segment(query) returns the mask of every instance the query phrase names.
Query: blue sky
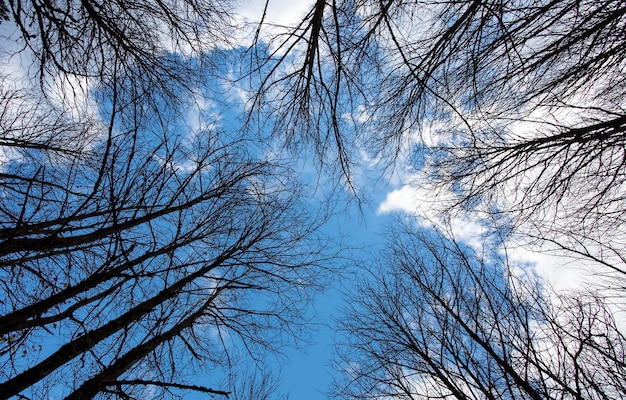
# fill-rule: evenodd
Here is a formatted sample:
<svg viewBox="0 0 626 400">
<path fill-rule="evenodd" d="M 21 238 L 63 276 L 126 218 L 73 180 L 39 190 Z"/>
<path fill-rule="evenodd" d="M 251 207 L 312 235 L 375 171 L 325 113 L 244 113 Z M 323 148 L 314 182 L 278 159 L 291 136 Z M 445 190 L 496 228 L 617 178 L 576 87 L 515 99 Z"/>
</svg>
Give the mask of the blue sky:
<svg viewBox="0 0 626 400">
<path fill-rule="evenodd" d="M 313 310 L 319 317 L 315 320 L 319 325 L 313 328 L 312 343 L 300 350 L 292 349 L 285 354 L 289 361 L 283 365 L 281 389 L 290 394 L 292 400 L 300 399 L 307 400 L 324 399 L 337 372 L 332 364 L 338 338 L 336 328 L 336 321 L 342 317 L 341 310 L 350 300 L 346 293 L 351 291 L 351 285 L 354 279 L 354 274 L 361 276 L 360 271 L 348 261 L 342 280 L 337 279 L 333 280 L 333 285 L 324 292 L 317 295 L 312 306 Z M 385 245 L 382 234 L 385 224 L 390 222 L 390 216 L 386 214 L 382 215 L 377 212 L 377 206 L 373 203 L 363 206 L 360 211 L 355 207 L 349 208 L 347 213 L 333 217 L 324 229 L 326 232 L 338 234 L 345 237 L 346 247 L 355 249 L 349 251 L 354 258 L 366 263 L 371 254 L 379 247 Z M 385 193 L 385 188 L 379 188 L 381 193 Z M 371 187 L 376 191 L 376 185 Z"/>
<path fill-rule="evenodd" d="M 415 183 L 420 177 L 417 164 L 411 167 L 409 154 L 402 154 L 393 173 L 384 173 L 375 162 L 363 153 L 359 161 L 364 169 L 354 169 L 354 184 L 359 196 L 357 200 L 337 182 L 338 176 L 321 172 L 312 154 L 281 152 L 277 143 L 273 149 L 265 131 L 261 134 L 268 141 L 253 148 L 260 157 L 280 157 L 298 172 L 301 180 L 311 191 L 310 203 L 312 208 L 321 207 L 330 199 L 333 203 L 333 214 L 320 231 L 335 243 L 342 243 L 344 250 L 343 257 L 332 267 L 338 270 L 324 291 L 316 294 L 309 309 L 309 315 L 314 317 L 308 344 L 303 341 L 300 348 L 286 347 L 280 356 L 269 355 L 264 366 L 275 370 L 278 385 L 276 395 L 287 394 L 291 400 L 310 400 L 323 399 L 336 373 L 332 364 L 337 341 L 335 320 L 342 317 L 341 310 L 350 300 L 348 296 L 355 276 L 361 276 L 358 264 L 367 265 L 376 251 L 385 245 L 384 229 L 398 217 L 409 215 L 418 216 L 424 227 L 441 222 L 436 203 L 442 198 L 434 199 L 431 192 Z M 208 82 L 209 100 L 198 96 L 195 106 L 187 110 L 183 121 L 177 121 L 189 136 L 209 125 L 220 126 L 229 135 L 239 135 L 242 118 L 246 113 L 246 80 L 230 85 L 223 81 Z M 510 247 L 509 258 L 521 265 L 531 266 L 542 276 L 566 288 L 582 278 L 568 265 L 568 261 L 547 253 L 538 253 L 521 246 Z M 277 25 L 293 25 L 309 8 L 312 1 L 275 0 L 270 2 L 261 41 L 273 34 L 281 33 Z M 481 236 L 485 233 L 484 226 L 476 215 L 458 214 L 446 220 L 456 238 L 470 246 L 480 246 Z M 97 106 L 86 93 L 73 92 L 71 98 L 60 98 L 73 104 L 72 113 L 93 113 Z M 260 16 L 266 1 L 253 0 L 242 2 L 237 11 L 240 16 L 253 24 Z M 420 144 L 417 138 L 410 139 L 409 147 L 437 142 L 436 133 L 422 132 Z M 18 76 L 27 75 L 13 59 L 3 67 Z M 223 65 L 223 74 L 238 79 L 238 65 Z M 250 37 L 242 31 L 241 48 L 249 44 Z M 367 106 L 361 105 L 358 111 L 367 115 Z M 88 89 L 89 82 L 79 82 Z M 59 91 L 63 93 L 66 88 L 58 87 Z M 443 197 L 453 193 L 444 191 Z"/>
<path fill-rule="evenodd" d="M 383 178 L 385 173 L 374 164 L 370 164 L 368 169 L 361 170 L 355 182 L 360 196 L 356 199 L 348 192 L 336 187 L 335 178 L 319 171 L 313 156 L 300 153 L 300 158 L 287 152 L 284 157 L 293 157 L 293 168 L 299 172 L 300 179 L 314 194 L 309 202 L 313 208 L 324 206 L 329 199 L 334 203 L 332 215 L 321 229 L 322 235 L 330 238 L 330 242 L 343 247 L 342 257 L 333 264 L 334 274 L 323 291 L 316 293 L 308 309 L 311 318 L 310 335 L 297 346 L 283 348 L 280 355 L 268 354 L 267 363 L 268 368 L 274 368 L 278 385 L 275 396 L 288 395 L 291 400 L 309 400 L 324 399 L 337 373 L 333 365 L 335 349 L 337 344 L 337 319 L 342 318 L 341 310 L 350 299 L 351 286 L 355 276 L 361 276 L 359 263 L 367 263 L 378 249 L 385 245 L 383 232 L 386 226 L 392 222 L 396 214 L 405 212 L 400 204 L 406 201 L 410 202 L 410 195 L 381 208 L 390 193 L 401 188 L 402 178 L 397 176 L 390 179 Z M 225 96 L 235 101 L 232 107 L 218 106 L 221 124 L 236 124 L 244 111 L 235 96 Z M 211 114 L 212 109 L 205 109 Z"/>
</svg>

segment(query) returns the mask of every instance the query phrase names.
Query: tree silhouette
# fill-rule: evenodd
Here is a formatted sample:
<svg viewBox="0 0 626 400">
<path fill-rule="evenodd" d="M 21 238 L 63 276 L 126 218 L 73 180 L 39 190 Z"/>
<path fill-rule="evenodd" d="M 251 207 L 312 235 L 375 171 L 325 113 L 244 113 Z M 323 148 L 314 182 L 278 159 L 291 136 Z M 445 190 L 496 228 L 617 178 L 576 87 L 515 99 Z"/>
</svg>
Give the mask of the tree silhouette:
<svg viewBox="0 0 626 400">
<path fill-rule="evenodd" d="M 623 100 L 626 93 L 623 69 L 626 10 L 622 1 L 603 2 L 564 0 L 518 3 L 476 0 L 411 2 L 358 0 L 354 1 L 316 1 L 310 12 L 290 32 L 275 36 L 267 55 L 257 58 L 258 71 L 265 77 L 256 101 L 257 108 L 269 107 L 276 117 L 276 132 L 290 144 L 316 147 L 320 160 L 342 167 L 339 171 L 350 178 L 350 169 L 364 151 L 387 167 L 407 160 L 421 171 L 418 186 L 432 185 L 434 193 L 455 194 L 457 199 L 443 208 L 453 212 L 467 208 L 492 214 L 536 238 L 617 271 L 624 271 L 622 250 L 624 205 L 623 140 L 626 124 Z"/>
<path fill-rule="evenodd" d="M 342 380 L 338 382 L 336 393 L 341 398 L 366 398 L 431 399 L 442 398 L 472 399 L 621 398 L 626 390 L 624 383 L 626 340 L 618 329 L 605 299 L 594 293 L 569 295 L 557 294 L 531 280 L 526 280 L 510 272 L 516 267 L 494 254 L 481 254 L 460 244 L 442 231 L 418 232 L 407 225 L 389 234 L 389 250 L 382 255 L 379 266 L 371 270 L 375 276 L 361 284 L 357 298 L 341 321 L 346 336 L 338 366 L 343 372 Z"/>
<path fill-rule="evenodd" d="M 216 130 L 204 130 L 190 137 L 129 126 L 105 127 L 104 138 L 83 149 L 71 150 L 64 142 L 72 139 L 73 131 L 49 116 L 9 119 L 21 129 L 37 131 L 50 121 L 50 139 L 34 136 L 29 146 L 15 146 L 15 152 L 3 166 L 1 187 L 3 192 L 0 256 L 4 297 L 0 321 L 2 340 L 3 399 L 32 387 L 31 396 L 53 385 L 65 385 L 75 398 L 89 398 L 111 389 L 123 394 L 128 387 L 146 385 L 145 374 L 155 374 L 152 386 L 177 389 L 178 364 L 189 362 L 189 358 L 214 362 L 230 347 L 210 337 L 227 334 L 239 337 L 252 352 L 256 345 L 272 344 L 266 339 L 270 330 L 284 326 L 295 330 L 297 309 L 293 304 L 315 281 L 313 274 L 319 250 L 309 237 L 317 224 L 299 202 L 299 189 L 289 178 L 290 170 L 252 155 L 245 140 L 228 141 Z M 248 303 L 248 292 L 253 292 L 260 302 Z M 18 96 L 13 95 L 5 106 L 10 109 Z M 58 343 L 56 350 L 48 349 L 51 341 Z M 27 135 L 16 135 L 24 143 Z"/>
<path fill-rule="evenodd" d="M 263 352 L 279 347 L 286 336 L 295 337 L 302 325 L 301 311 L 324 269 L 323 245 L 315 233 L 325 218 L 303 204 L 301 188 L 288 167 L 265 156 L 263 144 L 202 114 L 197 128 L 186 121 L 187 111 L 199 108 L 197 99 L 207 100 L 207 78 L 220 72 L 209 68 L 219 57 L 218 44 L 229 42 L 229 4 L 202 2 L 28 2 L 8 1 L 9 22 L 18 27 L 14 57 L 22 57 L 31 85 L 14 85 L 7 71 L 1 76 L 0 159 L 0 283 L 3 296 L 0 308 L 0 397 L 42 398 L 52 393 L 69 398 L 169 396 L 176 399 L 190 390 L 227 398 L 233 387 L 207 387 L 207 382 L 221 382 L 245 354 L 261 360 Z M 92 102 L 94 110 L 79 108 Z M 196 380 L 205 372 L 209 380 Z"/>
</svg>

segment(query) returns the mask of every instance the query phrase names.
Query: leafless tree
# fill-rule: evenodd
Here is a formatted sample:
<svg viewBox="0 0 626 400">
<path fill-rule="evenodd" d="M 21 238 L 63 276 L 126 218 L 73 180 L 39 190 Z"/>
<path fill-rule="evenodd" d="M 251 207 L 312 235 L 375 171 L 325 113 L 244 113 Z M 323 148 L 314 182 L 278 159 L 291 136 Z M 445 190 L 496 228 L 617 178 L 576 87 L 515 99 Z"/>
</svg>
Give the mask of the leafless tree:
<svg viewBox="0 0 626 400">
<path fill-rule="evenodd" d="M 51 157 L 55 150 L 50 145 L 18 148 L 30 155 L 25 160 L 13 155 L 3 166 L 1 186 L 3 193 L 0 254 L 3 300 L 0 320 L 2 340 L 2 399 L 19 393 L 28 397 L 55 386 L 72 398 L 91 398 L 100 393 L 132 393 L 138 385 L 172 391 L 195 388 L 175 379 L 186 376 L 179 365 L 191 362 L 222 362 L 226 349 L 239 340 L 252 352 L 260 345 L 271 345 L 269 332 L 282 326 L 291 329 L 308 286 L 315 285 L 315 269 L 310 268 L 318 262 L 318 249 L 309 237 L 317 224 L 299 204 L 299 190 L 288 178 L 290 172 L 279 165 L 255 158 L 244 139 L 233 142 L 225 141 L 218 131 L 207 130 L 188 137 L 131 126 L 128 131 L 109 129 L 104 138 L 75 157 Z M 217 395 L 225 390 L 208 390 Z"/>
<path fill-rule="evenodd" d="M 572 135 L 623 129 L 623 96 L 624 84 L 622 75 L 624 15 L 623 3 L 616 1 L 599 3 L 562 0 L 539 3 L 509 3 L 466 0 L 445 2 L 347 1 L 320 1 L 315 2 L 310 11 L 292 30 L 274 38 L 270 47 L 273 51 L 258 59 L 261 71 L 267 73 L 262 88 L 277 91 L 270 98 L 282 106 L 273 108 L 291 135 L 298 134 L 297 123 L 309 129 L 321 124 L 318 142 L 325 143 L 334 138 L 323 134 L 342 122 L 344 112 L 355 112 L 356 106 L 365 106 L 377 131 L 372 141 L 384 147 L 414 133 L 435 118 L 450 122 L 459 119 L 470 134 L 478 134 L 497 122 L 522 120 L 536 110 L 554 114 L 554 121 L 544 115 L 544 132 L 555 129 L 573 130 Z M 581 118 L 572 120 L 556 114 L 563 109 L 581 114 Z M 280 66 L 288 63 L 294 65 L 283 71 Z M 449 129 L 460 126 L 455 122 Z M 304 134 L 315 133 L 305 129 Z"/>
<path fill-rule="evenodd" d="M 236 385 L 232 394 L 233 398 L 244 400 L 252 400 L 256 399 L 263 400 L 287 400 L 290 398 L 286 395 L 282 395 L 279 393 L 279 382 L 265 370 L 256 370 L 252 371 L 247 371 L 238 376 L 233 376 Z"/>
<path fill-rule="evenodd" d="M 626 339 L 619 331 L 604 299 L 593 294 L 571 296 L 553 293 L 533 280 L 527 281 L 511 272 L 513 267 L 497 253 L 479 252 L 466 247 L 441 231 L 422 231 L 406 226 L 391 233 L 389 247 L 382 256 L 379 266 L 372 269 L 373 275 L 360 285 L 358 299 L 341 320 L 346 338 L 339 363 L 343 376 L 336 389 L 341 398 L 365 399 L 384 398 L 415 399 L 607 399 L 624 397 L 626 389 L 623 377 L 626 370 Z"/>
<path fill-rule="evenodd" d="M 8 20 L 8 9 L 4 1 L 0 1 L 0 22 Z"/>
<path fill-rule="evenodd" d="M 623 272 L 624 160 L 624 133 L 626 128 L 624 64 L 625 55 L 626 9 L 622 1 L 585 1 L 563 0 L 532 2 L 480 1 L 476 0 L 407 2 L 358 0 L 332 1 L 319 0 L 292 30 L 274 38 L 263 57 L 256 58 L 263 80 L 256 104 L 274 111 L 278 135 L 287 135 L 287 143 L 313 143 L 321 159 L 337 164 L 349 176 L 350 166 L 357 162 L 361 149 L 392 163 L 410 147 L 411 160 L 422 172 L 418 185 L 434 184 L 434 190 L 458 195 L 451 209 L 468 208 L 495 213 L 510 226 L 532 222 L 523 228 L 536 238 Z"/>
<path fill-rule="evenodd" d="M 294 336 L 300 327 L 299 313 L 322 272 L 321 245 L 313 234 L 324 218 L 301 204 L 301 191 L 289 168 L 264 157 L 261 144 L 204 119 L 195 130 L 186 123 L 185 114 L 205 88 L 203 79 L 214 72 L 205 61 L 215 60 L 217 52 L 208 51 L 230 39 L 229 3 L 201 2 L 31 2 L 7 1 L 9 21 L 20 29 L 15 39 L 20 47 L 12 55 L 35 55 L 31 67 L 40 84 L 29 86 L 9 85 L 10 78 L 2 75 L 0 115 L 0 193 L 0 291 L 0 397 L 42 398 L 50 392 L 70 398 L 142 398 L 149 394 L 176 398 L 190 390 L 227 398 L 233 388 L 212 386 L 195 379 L 204 372 L 210 377 L 218 366 L 227 373 L 243 353 L 260 359 L 262 352 L 280 345 L 281 331 Z M 72 92 L 96 103 L 91 113 L 72 114 Z M 63 82 L 60 99 L 49 91 L 57 78 Z M 216 372 L 210 381 L 220 383 L 223 373 Z"/>
<path fill-rule="evenodd" d="M 32 120 L 20 115 L 7 121 L 25 132 L 44 128 L 50 122 L 50 138 L 22 135 L 13 155 L 3 163 L 1 188 L 3 193 L 0 253 L 3 297 L 1 318 L 2 399 L 19 393 L 28 397 L 55 386 L 73 398 L 91 398 L 98 393 L 130 393 L 145 385 L 170 391 L 195 388 L 175 379 L 186 376 L 180 363 L 224 362 L 225 351 L 239 340 L 252 352 L 267 344 L 271 329 L 297 329 L 296 316 L 308 286 L 315 285 L 315 269 L 308 269 L 319 261 L 317 247 L 309 237 L 317 224 L 299 204 L 299 189 L 289 178 L 290 170 L 254 156 L 245 140 L 228 141 L 219 131 L 209 129 L 187 136 L 175 134 L 176 125 L 165 125 L 175 131 L 160 131 L 140 125 L 105 127 L 101 137 L 88 148 L 73 150 L 58 140 L 71 140 L 72 130 L 35 113 Z M 5 104 L 9 112 L 13 105 L 14 97 Z M 13 140 L 5 129 L 4 140 Z"/>
<path fill-rule="evenodd" d="M 7 3 L 9 20 L 16 25 L 19 33 L 14 37 L 19 46 L 18 51 L 30 50 L 35 59 L 32 65 L 35 75 L 44 82 L 50 78 L 77 77 L 95 79 L 97 84 L 110 84 L 121 76 L 132 76 L 132 87 L 144 89 L 144 97 L 157 89 L 172 90 L 172 82 L 185 85 L 200 72 L 199 68 L 191 68 L 184 61 L 192 57 L 200 58 L 211 51 L 228 44 L 232 39 L 232 1 L 223 1 L 218 3 L 201 0 L 165 1 L 110 1 L 102 2 L 86 0 L 61 2 L 31 1 L 11 1 Z"/>
</svg>

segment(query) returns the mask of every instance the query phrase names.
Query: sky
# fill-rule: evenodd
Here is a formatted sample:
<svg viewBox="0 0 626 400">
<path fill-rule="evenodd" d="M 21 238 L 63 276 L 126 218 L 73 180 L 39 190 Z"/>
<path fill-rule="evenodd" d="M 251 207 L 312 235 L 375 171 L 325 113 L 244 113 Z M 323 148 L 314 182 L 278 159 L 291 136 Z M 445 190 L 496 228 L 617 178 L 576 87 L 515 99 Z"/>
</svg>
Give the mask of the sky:
<svg viewBox="0 0 626 400">
<path fill-rule="evenodd" d="M 290 349 L 286 354 L 288 361 L 284 364 L 281 388 L 290 395 L 290 399 L 314 400 L 327 398 L 326 394 L 330 389 L 337 371 L 333 363 L 337 343 L 340 338 L 336 329 L 337 323 L 342 318 L 342 309 L 350 300 L 349 296 L 355 276 L 362 277 L 364 273 L 347 261 L 343 279 L 333 280 L 333 286 L 316 295 L 312 309 L 318 316 L 314 322 L 320 325 L 313 328 L 312 343 L 300 350 Z M 391 213 L 379 212 L 379 205 L 388 188 L 378 186 L 372 181 L 372 193 L 368 193 L 372 200 L 369 204 L 363 205 L 360 210 L 354 205 L 344 213 L 334 216 L 324 228 L 325 232 L 343 237 L 344 243 L 352 257 L 366 263 L 376 250 L 384 246 L 384 227 L 394 219 Z"/>
<path fill-rule="evenodd" d="M 404 177 L 399 174 L 382 180 L 383 173 L 377 165 L 372 164 L 360 172 L 355 182 L 359 192 L 359 199 L 352 199 L 348 193 L 339 193 L 331 216 L 319 231 L 337 245 L 340 241 L 344 249 L 341 256 L 346 258 L 334 264 L 336 276 L 331 277 L 330 284 L 320 292 L 316 292 L 308 309 L 308 314 L 311 318 L 310 335 L 296 347 L 284 347 L 279 355 L 269 355 L 266 361 L 275 371 L 278 383 L 276 396 L 288 395 L 291 400 L 309 400 L 326 399 L 337 371 L 333 365 L 337 341 L 337 322 L 342 316 L 342 308 L 348 303 L 354 277 L 363 275 L 357 262 L 367 264 L 376 251 L 385 245 L 383 230 L 399 215 L 403 214 L 413 201 L 410 195 L 399 197 L 393 194 L 402 189 Z M 319 173 L 310 156 L 294 161 L 293 168 L 299 172 L 300 179 L 316 193 L 312 201 L 318 208 L 335 185 L 331 180 L 319 179 Z M 244 112 L 240 105 L 236 107 L 220 107 L 221 124 L 236 123 L 239 112 Z"/>
<path fill-rule="evenodd" d="M 294 348 L 285 350 L 284 359 L 279 360 L 281 374 L 277 393 L 287 394 L 291 400 L 312 400 L 325 399 L 336 373 L 333 364 L 337 338 L 336 323 L 341 317 L 342 306 L 349 300 L 345 294 L 350 291 L 349 276 L 353 273 L 357 273 L 348 261 L 344 267 L 353 270 L 343 271 L 348 280 L 333 280 L 334 284 L 315 296 L 311 311 L 316 316 L 310 343 L 301 349 Z M 364 200 L 360 207 L 353 203 L 346 207 L 338 206 L 341 210 L 329 220 L 322 230 L 327 234 L 344 240 L 347 248 L 354 248 L 353 253 L 358 253 L 359 259 L 383 244 L 382 231 L 386 223 L 390 222 L 389 213 L 400 210 L 395 204 L 388 208 L 381 207 L 388 192 L 395 190 L 399 181 L 395 179 L 396 186 L 385 180 L 378 179 L 380 172 L 373 166 L 372 176 L 365 173 L 361 174 L 358 185 Z M 265 21 L 269 25 L 288 26 L 300 21 L 303 15 L 310 10 L 313 1 L 309 0 L 294 1 L 286 0 L 269 1 Z M 248 21 L 258 21 L 266 1 L 249 0 L 240 3 L 239 14 Z M 278 32 L 280 28 L 269 28 L 265 30 L 267 36 Z M 310 171 L 316 168 L 305 164 L 303 168 Z M 316 179 L 310 174 L 309 178 Z"/>
<path fill-rule="evenodd" d="M 329 390 L 336 372 L 332 364 L 337 341 L 336 320 L 341 318 L 341 309 L 350 300 L 345 294 L 351 290 L 352 276 L 360 273 L 350 258 L 367 265 L 375 251 L 385 245 L 384 230 L 396 217 L 417 216 L 427 229 L 429 221 L 440 222 L 430 194 L 416 183 L 419 179 L 419 171 L 410 168 L 409 159 L 400 159 L 396 170 L 390 174 L 384 174 L 376 164 L 364 158 L 365 169 L 358 174 L 355 184 L 359 191 L 361 200 L 335 204 L 336 212 L 322 228 L 322 233 L 337 239 L 341 238 L 347 250 L 347 261 L 341 265 L 344 270 L 343 279 L 332 279 L 332 285 L 316 295 L 310 309 L 310 315 L 315 315 L 313 329 L 309 344 L 299 348 L 285 348 L 283 354 L 268 364 L 279 369 L 277 394 L 287 394 L 291 400 L 314 400 L 326 398 L 325 392 Z M 520 246 L 511 246 L 510 258 L 517 263 L 530 266 L 559 289 L 568 289 L 587 279 L 578 272 L 569 267 L 567 260 L 544 253 L 537 253 Z M 303 14 L 309 10 L 312 1 L 299 1 L 277 0 L 270 1 L 265 21 L 268 25 L 265 31 L 267 35 L 279 33 L 279 26 L 290 25 L 300 20 Z M 234 107 L 199 102 L 197 110 L 189 110 L 187 124 L 192 131 L 201 128 L 198 121 L 201 113 L 214 113 L 218 122 L 223 124 L 236 123 L 238 113 L 246 112 L 240 102 L 245 100 L 236 85 L 228 89 L 226 97 L 239 104 Z M 474 215 L 458 215 L 450 221 L 453 232 L 458 239 L 471 246 L 480 246 L 480 238 L 485 228 Z M 258 21 L 266 1 L 248 0 L 240 3 L 237 13 L 248 22 Z M 310 185 L 320 184 L 311 161 L 293 161 L 303 180 Z M 95 107 L 88 95 L 81 99 L 70 99 L 84 105 L 84 113 L 94 113 Z M 24 73 L 15 62 L 4 66 L 17 75 Z M 321 186 L 322 192 L 327 185 L 323 182 Z M 241 38 L 243 45 L 247 39 Z"/>
<path fill-rule="evenodd" d="M 443 223 L 432 200 L 432 193 L 417 184 L 420 180 L 419 173 L 409 167 L 409 161 L 400 159 L 396 174 L 380 179 L 381 174 L 374 164 L 370 174 L 361 175 L 357 183 L 367 201 L 360 209 L 354 206 L 347 207 L 343 213 L 332 218 L 324 229 L 334 234 L 348 234 L 353 245 L 371 250 L 384 245 L 383 227 L 392 222 L 394 217 L 415 216 L 428 228 L 428 221 Z M 331 287 L 315 297 L 314 308 L 319 315 L 317 321 L 321 325 L 313 336 L 313 343 L 303 349 L 287 351 L 285 355 L 288 360 L 283 366 L 282 379 L 279 391 L 283 390 L 296 400 L 314 400 L 326 398 L 324 392 L 328 390 L 335 373 L 332 364 L 337 339 L 333 321 L 341 317 L 341 307 L 350 299 L 342 294 L 350 290 L 348 281 L 334 283 L 338 287 Z M 534 251 L 526 246 L 517 246 L 512 236 L 506 244 L 510 261 L 517 265 L 524 265 L 546 281 L 557 291 L 572 289 L 594 281 L 588 270 L 572 268 L 572 260 L 555 253 Z M 485 232 L 485 227 L 476 215 L 467 214 L 454 217 L 450 223 L 453 234 L 462 242 L 476 248 L 481 246 L 481 237 Z M 310 2 L 271 1 L 267 17 L 268 21 L 288 25 L 298 21 L 300 15 L 308 10 Z M 242 15 L 254 21 L 260 10 L 260 2 L 249 1 L 242 4 Z M 368 252 L 359 251 L 359 255 L 366 264 Z M 517 131 L 530 130 L 530 127 L 518 126 Z"/>
<path fill-rule="evenodd" d="M 350 290 L 349 274 L 356 272 L 350 262 L 342 264 L 345 280 L 332 279 L 334 285 L 316 294 L 309 310 L 309 315 L 314 316 L 310 339 L 299 348 L 285 348 L 280 356 L 268 355 L 268 365 L 276 369 L 278 384 L 275 396 L 288 395 L 291 400 L 312 400 L 325 398 L 335 372 L 332 366 L 336 337 L 335 320 L 341 317 L 340 310 L 346 300 L 344 292 Z M 349 258 L 352 252 L 362 258 L 381 244 L 380 230 L 389 217 L 388 211 L 378 212 L 388 190 L 395 188 L 386 181 L 368 177 L 363 173 L 358 184 L 363 189 L 360 208 L 354 201 L 348 206 L 338 204 L 336 213 L 322 228 L 323 233 L 338 240 L 341 236 L 346 248 L 353 248 L 345 253 Z M 231 86 L 224 94 L 224 104 L 208 103 L 203 100 L 197 101 L 197 108 L 188 110 L 185 122 L 190 132 L 203 128 L 203 116 L 212 115 L 216 122 L 226 127 L 238 124 L 241 113 L 246 112 L 240 103 L 246 100 L 236 86 Z M 99 107 L 87 93 L 90 87 L 90 81 L 74 82 L 55 83 L 51 98 L 56 98 L 60 105 L 72 104 L 68 110 L 78 118 L 87 115 L 95 116 Z M 265 21 L 268 25 L 266 35 L 276 33 L 278 28 L 270 28 L 271 24 L 288 25 L 299 19 L 309 8 L 311 1 L 270 1 Z M 29 85 L 29 71 L 27 67 L 31 62 L 27 54 L 9 59 L 2 70 L 11 74 L 13 83 L 18 87 Z M 250 0 L 241 2 L 237 13 L 248 22 L 256 22 L 263 11 L 265 1 Z M 302 177 L 306 184 L 317 185 L 317 173 L 310 161 L 296 161 Z M 2 53 L 9 53 L 16 50 L 13 42 L 6 40 L 0 45 Z M 2 37 L 13 37 L 11 24 L 3 23 L 0 27 Z M 69 86 L 77 83 L 86 91 L 74 91 Z M 229 108 L 229 100 L 234 104 Z M 50 349 L 55 347 L 50 343 Z"/>
<path fill-rule="evenodd" d="M 285 349 L 284 353 L 276 362 L 280 372 L 277 394 L 287 394 L 291 400 L 311 400 L 324 399 L 333 381 L 334 370 L 332 365 L 336 341 L 336 319 L 340 318 L 342 303 L 347 300 L 343 294 L 346 290 L 347 282 L 333 280 L 336 286 L 326 288 L 324 292 L 316 294 L 310 312 L 315 316 L 314 321 L 315 325 L 309 343 L 300 349 L 296 348 Z M 385 188 L 373 187 L 374 180 L 363 187 L 372 187 L 371 193 L 366 194 L 373 199 L 359 210 L 356 206 L 345 208 L 346 212 L 335 215 L 323 228 L 325 233 L 338 238 L 346 236 L 347 246 L 364 247 L 370 249 L 380 243 L 379 228 L 385 218 L 377 212 L 379 207 L 375 204 L 384 194 Z M 312 1 L 301 1 L 280 0 L 269 2 L 265 21 L 269 24 L 290 25 L 298 21 L 310 8 Z M 266 1 L 248 0 L 239 5 L 239 14 L 248 21 L 253 22 L 258 20 L 263 11 Z M 302 168 L 310 171 L 314 167 L 305 164 Z M 277 31 L 271 28 L 266 31 L 268 35 Z"/>
</svg>

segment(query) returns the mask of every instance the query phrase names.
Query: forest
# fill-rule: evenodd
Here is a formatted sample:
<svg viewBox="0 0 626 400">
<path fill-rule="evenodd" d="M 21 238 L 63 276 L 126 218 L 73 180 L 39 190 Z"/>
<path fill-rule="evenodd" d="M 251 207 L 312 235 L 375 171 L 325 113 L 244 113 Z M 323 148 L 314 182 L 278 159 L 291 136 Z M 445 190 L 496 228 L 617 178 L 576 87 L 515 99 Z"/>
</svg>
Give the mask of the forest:
<svg viewBox="0 0 626 400">
<path fill-rule="evenodd" d="M 626 5 L 621 0 L 309 0 L 291 4 L 283 0 L 0 0 L 0 399 L 234 399 L 239 400 L 304 399 L 617 399 L 626 397 Z M 311 398 L 289 392 L 281 365 L 322 331 L 333 339 L 322 390 Z M 313 311 L 321 306 L 335 310 L 322 322 Z"/>
</svg>

